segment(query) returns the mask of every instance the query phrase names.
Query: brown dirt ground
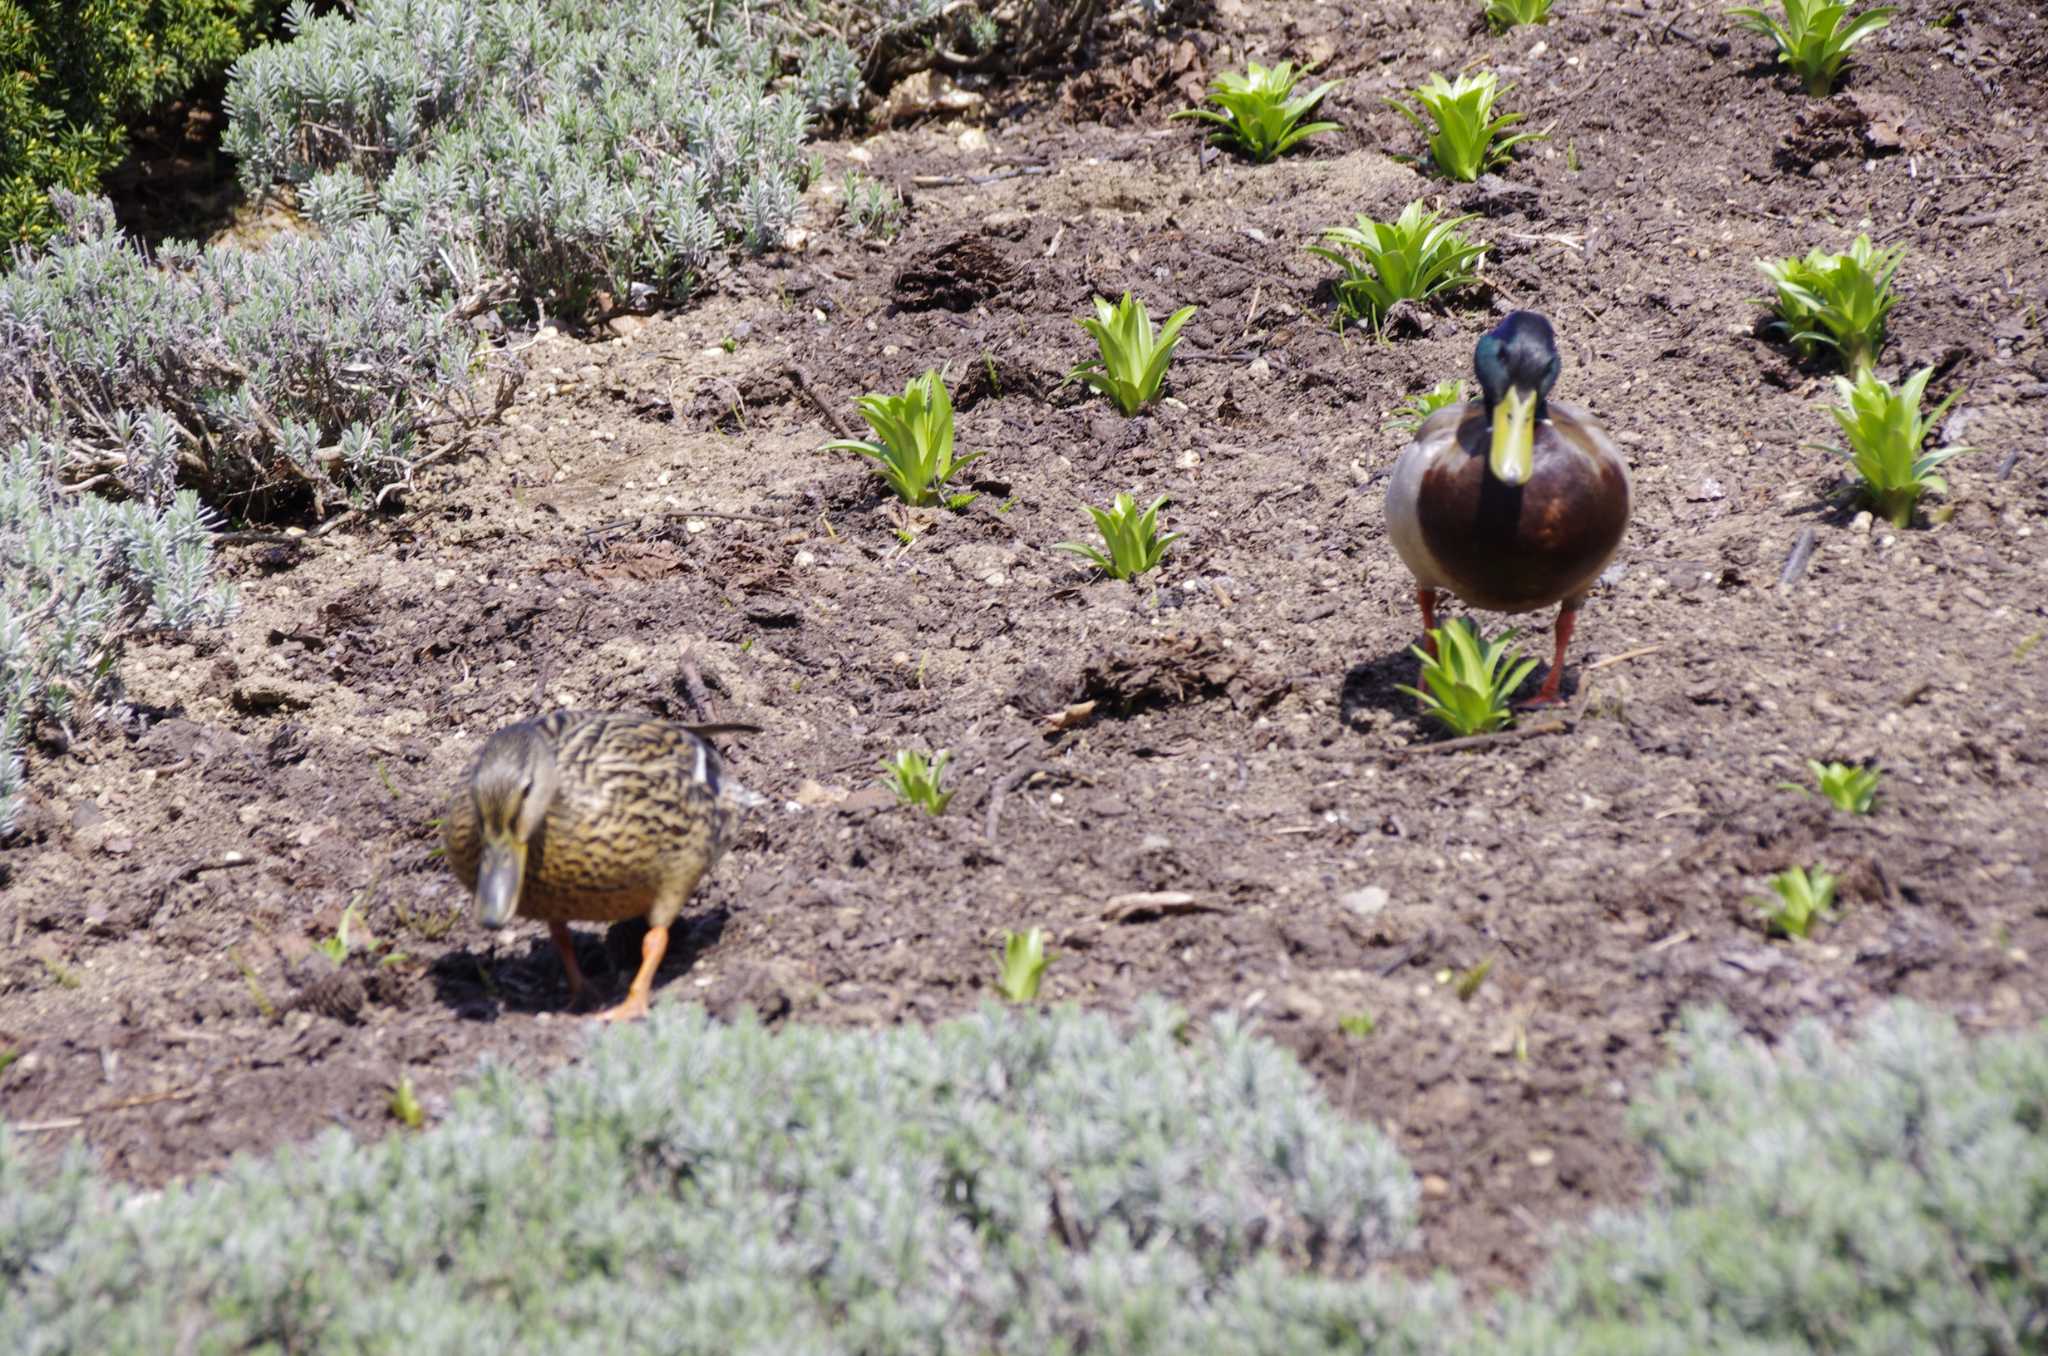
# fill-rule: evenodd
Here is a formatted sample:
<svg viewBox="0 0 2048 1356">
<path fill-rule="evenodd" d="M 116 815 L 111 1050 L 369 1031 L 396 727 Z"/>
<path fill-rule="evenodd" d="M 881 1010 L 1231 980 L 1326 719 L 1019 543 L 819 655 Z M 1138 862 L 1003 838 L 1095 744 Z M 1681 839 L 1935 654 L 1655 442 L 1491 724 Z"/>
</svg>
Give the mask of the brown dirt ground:
<svg viewBox="0 0 2048 1356">
<path fill-rule="evenodd" d="M 433 467 L 402 511 L 322 538 L 229 547 L 248 607 L 222 635 L 133 646 L 124 666 L 138 718 L 34 757 L 26 829 L 2 854 L 0 1115 L 53 1144 L 81 1132 L 117 1175 L 152 1183 L 340 1124 L 381 1134 L 401 1075 L 435 1108 L 486 1056 L 543 1071 L 587 1040 L 537 928 L 497 946 L 471 926 L 428 823 L 486 731 L 547 704 L 623 706 L 688 718 L 687 655 L 717 716 L 768 727 L 729 744 L 732 772 L 763 795 L 665 967 L 656 999 L 851 1025 L 940 1018 L 988 998 L 1001 931 L 1037 923 L 1055 939 L 1045 998 L 1122 1008 L 1145 992 L 1250 1013 L 1308 1061 L 1343 1108 L 1386 1125 L 1426 1181 L 1424 1255 L 1480 1286 L 1525 1282 L 1555 1226 L 1642 1189 L 1621 1113 L 1684 1004 L 1724 1003 L 1760 1033 L 1909 994 L 1991 1027 L 2048 1013 L 2042 812 L 2048 791 L 2048 471 L 2043 343 L 2042 29 L 2024 4 L 1915 5 L 1861 53 L 1843 97 L 1811 102 L 1708 10 L 1592 11 L 1566 0 L 1556 23 L 1495 38 L 1468 31 L 1468 5 L 1230 4 L 1162 41 L 1112 38 L 1086 69 L 995 93 L 969 123 L 928 121 L 822 146 L 829 186 L 858 158 L 884 178 L 1034 170 L 990 183 L 917 189 L 907 232 L 885 249 L 845 239 L 820 188 L 806 250 L 739 265 L 701 304 L 587 337 L 521 336 L 522 396 L 493 446 Z M 1467 370 L 1472 341 L 1509 305 L 1554 316 L 1566 359 L 1560 393 L 1593 407 L 1633 459 L 1639 503 L 1617 574 L 1587 610 L 1570 671 L 1569 732 L 1469 752 L 1407 754 L 1430 737 L 1394 684 L 1413 680 L 1410 584 L 1382 533 L 1383 478 L 1402 440 L 1380 424 L 1400 397 Z M 1934 362 L 1937 392 L 1964 386 L 1945 522 L 1875 530 L 1839 504 L 1820 372 L 1756 336 L 1757 257 L 1841 244 L 1859 228 L 1910 246 L 1885 369 Z M 1333 331 L 1314 231 L 1422 196 L 1481 214 L 1491 290 L 1432 312 L 1422 333 L 1383 344 Z M 817 452 L 856 396 L 948 363 L 984 493 L 965 512 L 904 514 L 852 458 Z M 1346 129 L 1269 168 L 1202 153 L 1195 130 L 1162 121 L 1191 87 L 1245 56 L 1315 58 L 1344 85 L 1327 107 Z M 1382 100 L 1434 70 L 1486 61 L 1549 137 L 1492 184 L 1446 188 L 1387 158 L 1414 139 Z M 1059 380 L 1086 342 L 1071 318 L 1128 286 L 1163 310 L 1200 304 L 1158 411 L 1130 422 Z M 1050 545 L 1080 534 L 1083 503 L 1166 492 L 1184 543 L 1144 587 L 1094 581 Z M 1809 945 L 1766 941 L 1744 901 L 1774 869 L 1817 861 L 1844 873 L 1844 911 Z M 957 802 L 937 821 L 894 807 L 875 787 L 876 761 L 901 745 L 953 748 Z M 1813 756 L 1882 762 L 1879 810 L 1857 821 L 1778 787 Z M 337 972 L 311 949 L 354 903 L 378 944 Z M 1780 569 L 1804 529 L 1817 543 L 1804 577 L 1781 588 Z M 1095 718 L 1059 732 L 1043 718 L 1091 696 Z M 1467 1001 L 1445 977 L 1492 962 Z M 1364 1040 L 1336 1027 L 1357 1011 L 1378 1021 Z"/>
</svg>

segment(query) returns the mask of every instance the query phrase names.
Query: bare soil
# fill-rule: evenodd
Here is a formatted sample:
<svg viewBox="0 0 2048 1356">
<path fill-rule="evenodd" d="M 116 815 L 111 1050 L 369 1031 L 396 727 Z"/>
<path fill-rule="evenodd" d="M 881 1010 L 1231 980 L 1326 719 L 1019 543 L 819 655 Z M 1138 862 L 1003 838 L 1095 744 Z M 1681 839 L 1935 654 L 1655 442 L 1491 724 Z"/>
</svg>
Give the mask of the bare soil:
<svg viewBox="0 0 2048 1356">
<path fill-rule="evenodd" d="M 1908 5 L 1828 102 L 1810 100 L 1708 9 L 1594 10 L 1567 0 L 1551 25 L 1486 37 L 1463 4 L 1225 4 L 1161 39 L 1110 35 L 1085 68 L 989 92 L 977 113 L 822 144 L 829 185 L 856 163 L 911 190 L 909 227 L 886 248 L 848 240 L 818 189 L 805 249 L 737 265 L 700 304 L 581 335 L 514 336 L 526 383 L 495 443 L 434 466 L 401 509 L 318 537 L 243 540 L 224 551 L 247 608 L 223 634 L 130 647 L 131 723 L 33 751 L 28 819 L 1 859 L 0 1116 L 51 1146 L 80 1133 L 122 1178 L 158 1183 L 339 1125 L 385 1134 L 393 1084 L 411 1077 L 431 1114 L 487 1058 L 545 1071 L 589 1039 L 539 928 L 494 945 L 435 856 L 439 807 L 487 731 L 548 705 L 615 706 L 693 718 L 692 671 L 713 717 L 767 727 L 728 744 L 733 775 L 766 797 L 705 889 L 662 974 L 656 999 L 844 1025 L 935 1020 L 989 999 L 1002 931 L 1040 924 L 1054 939 L 1044 998 L 1124 1009 L 1143 993 L 1249 1014 L 1308 1061 L 1341 1106 L 1387 1127 L 1425 1180 L 1425 1266 L 1446 1266 L 1479 1287 L 1526 1282 L 1558 1225 L 1639 1194 L 1644 1172 L 1622 1117 L 1685 1005 L 1721 1003 L 1762 1034 L 1910 994 L 1988 1028 L 2047 1014 L 2048 574 L 2048 351 L 2044 351 L 2043 28 L 2025 4 Z M 1617 570 L 1584 615 L 1569 667 L 1564 732 L 1442 753 L 1395 685 L 1414 680 L 1417 614 L 1382 523 L 1383 480 L 1403 439 L 1381 422 L 1401 397 L 1466 371 L 1477 334 L 1518 305 L 1553 317 L 1566 361 L 1559 394 L 1592 407 L 1632 458 L 1639 505 Z M 1934 364 L 1937 393 L 1960 387 L 1949 495 L 1906 531 L 1857 517 L 1827 441 L 1828 374 L 1759 336 L 1755 259 L 1842 245 L 1859 229 L 1910 246 L 1883 371 Z M 1314 232 L 1421 197 L 1479 215 L 1489 283 L 1386 342 L 1334 329 Z M 963 512 L 903 511 L 853 458 L 815 450 L 853 422 L 852 398 L 948 365 L 980 495 Z M 1448 187 L 1387 157 L 1418 146 L 1381 97 L 1475 61 L 1501 72 L 1544 140 L 1495 181 Z M 1343 86 L 1326 108 L 1346 129 L 1271 167 L 1212 153 L 1169 111 L 1244 57 L 1313 59 Z M 1061 378 L 1087 343 L 1072 317 L 1129 287 L 1161 313 L 1197 303 L 1162 406 L 1131 421 Z M 1052 549 L 1118 490 L 1171 495 L 1169 564 L 1138 587 L 1098 580 Z M 1778 868 L 1813 863 L 1842 873 L 1841 914 L 1806 945 L 1766 939 L 1747 900 Z M 899 808 L 876 786 L 877 761 L 900 747 L 951 748 L 957 800 L 942 819 Z M 1812 757 L 1878 761 L 1886 774 L 1875 814 L 1855 819 L 1782 787 Z M 354 906 L 358 949 L 339 968 L 315 948 Z M 1789 554 L 1811 532 L 1811 562 L 1781 586 Z M 603 935 L 587 932 L 584 965 L 607 974 Z"/>
</svg>

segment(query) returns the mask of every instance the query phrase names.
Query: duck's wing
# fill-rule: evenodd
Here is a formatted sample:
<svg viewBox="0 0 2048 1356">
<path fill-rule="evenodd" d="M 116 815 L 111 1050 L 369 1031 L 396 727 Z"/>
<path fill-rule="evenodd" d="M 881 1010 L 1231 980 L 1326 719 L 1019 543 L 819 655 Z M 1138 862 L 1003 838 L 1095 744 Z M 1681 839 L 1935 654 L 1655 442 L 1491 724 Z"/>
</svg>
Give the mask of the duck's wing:
<svg viewBox="0 0 2048 1356">
<path fill-rule="evenodd" d="M 481 835 L 472 787 L 475 770 L 473 763 L 459 781 L 444 810 L 442 828 L 444 859 L 457 879 L 467 890 L 474 891 L 481 857 Z"/>
<path fill-rule="evenodd" d="M 1448 589 L 1450 585 L 1445 572 L 1428 549 L 1421 526 L 1420 497 L 1427 472 L 1447 456 L 1465 456 L 1459 445 L 1458 430 L 1475 402 L 1466 402 L 1436 410 L 1417 430 L 1414 438 L 1397 457 L 1386 495 L 1387 535 L 1420 589 Z"/>
<path fill-rule="evenodd" d="M 1617 475 L 1624 489 L 1632 496 L 1632 483 L 1626 457 L 1619 447 L 1587 410 L 1578 405 L 1550 400 L 1547 405 L 1551 422 L 1568 444 L 1592 459 L 1612 474 Z"/>
</svg>

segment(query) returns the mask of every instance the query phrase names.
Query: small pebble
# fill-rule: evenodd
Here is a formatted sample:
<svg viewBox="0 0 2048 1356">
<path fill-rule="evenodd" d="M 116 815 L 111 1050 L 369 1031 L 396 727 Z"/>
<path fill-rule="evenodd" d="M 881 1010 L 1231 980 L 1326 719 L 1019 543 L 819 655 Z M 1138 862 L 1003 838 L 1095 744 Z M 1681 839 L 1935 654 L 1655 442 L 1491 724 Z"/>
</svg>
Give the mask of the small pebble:
<svg viewBox="0 0 2048 1356">
<path fill-rule="evenodd" d="M 1367 886 L 1347 893 L 1340 897 L 1339 904 L 1362 917 L 1371 917 L 1384 910 L 1390 902 L 1390 893 L 1380 886 Z"/>
</svg>

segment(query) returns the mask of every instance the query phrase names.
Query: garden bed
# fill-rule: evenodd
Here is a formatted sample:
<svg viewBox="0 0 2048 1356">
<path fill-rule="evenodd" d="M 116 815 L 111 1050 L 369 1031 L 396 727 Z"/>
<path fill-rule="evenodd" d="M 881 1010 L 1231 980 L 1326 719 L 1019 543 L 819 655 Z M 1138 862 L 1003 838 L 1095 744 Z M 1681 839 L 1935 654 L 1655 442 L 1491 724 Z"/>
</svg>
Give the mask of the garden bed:
<svg viewBox="0 0 2048 1356">
<path fill-rule="evenodd" d="M 726 741 L 732 774 L 762 796 L 671 948 L 655 1000 L 843 1026 L 935 1020 L 986 998 L 1004 930 L 1045 927 L 1054 953 L 1041 996 L 1122 1011 L 1154 992 L 1194 1011 L 1240 1010 L 1304 1058 L 1340 1109 L 1383 1125 L 1422 1178 L 1422 1260 L 1483 1286 L 1532 1276 L 1556 1224 L 1639 1192 L 1642 1165 L 1621 1117 L 1685 1006 L 1718 1003 L 1759 1034 L 1908 994 L 1990 1028 L 2048 1013 L 2041 800 L 2048 777 L 2047 356 L 2042 347 L 2041 30 L 2025 6 L 1912 7 L 1859 51 L 1845 94 L 1816 103 L 1713 14 L 1572 7 L 1546 27 L 1475 36 L 1468 5 L 1225 4 L 1194 29 L 1113 40 L 1085 70 L 988 93 L 974 113 L 825 143 L 800 247 L 742 263 L 684 310 L 505 340 L 526 375 L 500 430 L 471 454 L 425 469 L 403 509 L 319 536 L 249 533 L 222 549 L 245 609 L 223 632 L 131 645 L 123 673 L 145 720 L 36 754 L 1 905 L 0 1116 L 53 1143 L 81 1133 L 118 1176 L 154 1184 L 338 1124 L 382 1134 L 401 1077 L 433 1113 L 485 1056 L 535 1070 L 569 1059 L 587 1038 L 538 930 L 493 945 L 435 855 L 434 817 L 484 734 L 545 702 L 758 722 L 764 734 Z M 1591 601 L 1574 642 L 1563 733 L 1441 754 L 1413 713 L 1415 607 L 1381 515 L 1400 399 L 1468 371 L 1474 339 L 1510 306 L 1551 315 L 1565 360 L 1559 396 L 1591 407 L 1631 457 L 1638 507 L 1614 577 Z M 1937 392 L 1963 387 L 1944 521 L 1895 530 L 1840 503 L 1827 370 L 1757 336 L 1760 259 L 1841 247 L 1860 230 L 1907 250 L 1883 373 L 1934 365 Z M 1478 216 L 1488 282 L 1389 342 L 1334 329 L 1315 232 L 1421 196 Z M 816 450 L 856 425 L 853 398 L 947 365 L 979 496 L 960 512 L 901 510 L 856 458 Z M 1547 137 L 1497 180 L 1447 187 L 1387 158 L 1416 138 L 1380 99 L 1482 57 Z M 1211 153 L 1168 112 L 1244 56 L 1317 60 L 1340 131 L 1269 167 Z M 1062 378 L 1087 346 L 1073 317 L 1129 288 L 1161 314 L 1195 303 L 1162 405 L 1134 420 Z M 1139 586 L 1099 580 L 1053 549 L 1117 491 L 1170 496 L 1165 526 L 1188 534 Z M 1801 946 L 1767 939 L 1748 900 L 1780 868 L 1822 863 L 1842 876 L 1840 918 Z M 851 167 L 905 188 L 913 210 L 892 244 L 853 242 L 834 225 L 828 189 Z M 926 819 L 877 789 L 878 762 L 901 747 L 952 749 L 950 813 Z M 1812 758 L 1877 761 L 1885 780 L 1867 819 L 1780 787 Z M 355 908 L 357 952 L 338 972 L 317 949 Z M 1779 583 L 1809 528 L 1811 561 Z"/>
</svg>

